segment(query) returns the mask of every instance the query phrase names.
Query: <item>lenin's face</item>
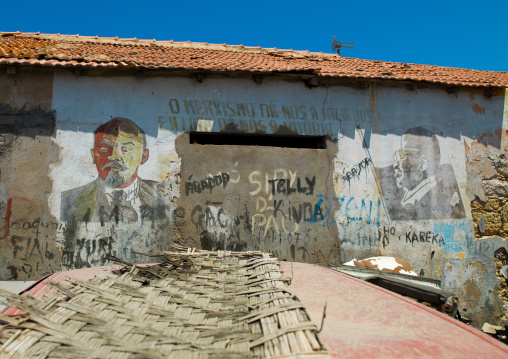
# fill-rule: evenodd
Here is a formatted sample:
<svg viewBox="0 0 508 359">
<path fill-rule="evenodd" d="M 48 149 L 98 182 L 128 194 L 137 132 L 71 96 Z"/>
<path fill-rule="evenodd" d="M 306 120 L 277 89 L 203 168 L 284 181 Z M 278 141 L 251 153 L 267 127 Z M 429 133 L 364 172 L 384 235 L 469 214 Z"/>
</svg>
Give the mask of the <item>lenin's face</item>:
<svg viewBox="0 0 508 359">
<path fill-rule="evenodd" d="M 119 188 L 123 188 L 129 186 L 137 177 L 137 171 L 139 166 L 148 160 L 148 149 L 143 149 L 143 134 L 123 131 L 121 125 L 113 129 L 107 127 L 102 131 L 96 133 L 94 147 L 92 151 L 93 161 L 96 165 L 100 178 L 104 180 L 110 187 Z"/>
</svg>

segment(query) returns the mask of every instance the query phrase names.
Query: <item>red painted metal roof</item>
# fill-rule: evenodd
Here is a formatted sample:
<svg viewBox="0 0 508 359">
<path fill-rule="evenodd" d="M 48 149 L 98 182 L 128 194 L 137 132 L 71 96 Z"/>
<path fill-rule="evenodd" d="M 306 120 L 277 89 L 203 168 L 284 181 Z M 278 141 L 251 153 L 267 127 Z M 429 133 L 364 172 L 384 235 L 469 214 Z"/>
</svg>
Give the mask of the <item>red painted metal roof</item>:
<svg viewBox="0 0 508 359">
<path fill-rule="evenodd" d="M 217 45 L 200 43 L 109 38 L 31 33 L 0 33 L 0 65 L 13 65 L 88 68 L 167 70 L 189 70 L 194 71 L 268 73 L 284 73 L 303 74 L 334 78 L 375 79 L 417 81 L 443 84 L 451 86 L 496 87 L 508 87 L 508 72 L 482 71 L 448 67 L 369 60 L 343 57 L 335 54 L 312 53 L 308 51 L 281 50 L 274 48 L 246 47 L 242 45 Z"/>
<path fill-rule="evenodd" d="M 326 317 L 319 337 L 334 358 L 456 358 L 508 357 L 508 347 L 470 326 L 464 324 L 435 310 L 384 289 L 339 272 L 324 267 L 301 263 L 292 263 L 282 262 L 282 268 L 287 276 L 292 277 L 290 290 L 305 306 L 313 322 L 320 328 L 324 306 L 326 302 Z M 49 288 L 44 284 L 49 281 L 62 281 L 69 277 L 85 280 L 101 273 L 112 267 L 98 267 L 57 273 L 36 284 L 26 293 L 40 298 L 48 293 Z M 6 308 L 2 314 L 15 314 L 19 312 L 12 308 Z"/>
<path fill-rule="evenodd" d="M 287 276 L 291 276 L 291 266 L 293 266 L 293 279 L 290 288 L 305 306 L 314 323 L 319 327 L 325 303 L 327 303 L 326 316 L 320 338 L 334 358 L 463 358 L 508 357 L 508 347 L 474 328 L 432 309 L 399 295 L 353 277 L 321 266 L 299 263 L 282 263 L 282 267 Z"/>
</svg>

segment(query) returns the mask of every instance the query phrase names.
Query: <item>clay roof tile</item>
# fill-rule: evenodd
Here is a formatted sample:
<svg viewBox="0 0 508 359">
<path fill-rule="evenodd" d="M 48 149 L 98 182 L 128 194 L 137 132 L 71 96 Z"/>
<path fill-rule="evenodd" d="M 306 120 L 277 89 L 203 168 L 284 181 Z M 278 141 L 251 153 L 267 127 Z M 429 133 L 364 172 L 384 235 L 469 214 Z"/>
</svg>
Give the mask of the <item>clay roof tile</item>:
<svg viewBox="0 0 508 359">
<path fill-rule="evenodd" d="M 32 66 L 40 66 L 101 67 L 105 68 L 132 67 L 155 69 L 180 69 L 214 71 L 285 72 L 297 73 L 301 71 L 323 77 L 350 78 L 362 78 L 421 81 L 451 85 L 508 87 L 508 72 L 483 71 L 427 65 L 401 63 L 343 57 L 334 54 L 312 53 L 308 51 L 280 50 L 274 48 L 246 47 L 242 45 L 217 45 L 201 43 L 147 40 L 91 37 L 58 35 L 31 33 L 5 33 L 0 33 L 0 64 L 12 64 Z"/>
</svg>

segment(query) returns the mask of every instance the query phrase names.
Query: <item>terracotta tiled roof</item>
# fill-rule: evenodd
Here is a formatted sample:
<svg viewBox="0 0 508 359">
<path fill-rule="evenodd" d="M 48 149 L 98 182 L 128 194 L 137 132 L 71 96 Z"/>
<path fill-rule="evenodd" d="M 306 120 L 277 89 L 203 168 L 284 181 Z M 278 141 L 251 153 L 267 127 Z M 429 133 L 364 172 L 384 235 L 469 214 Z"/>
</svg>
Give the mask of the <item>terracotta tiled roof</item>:
<svg viewBox="0 0 508 359">
<path fill-rule="evenodd" d="M 19 33 L 0 33 L 0 65 L 21 65 L 86 68 L 124 68 L 208 71 L 311 74 L 319 77 L 419 81 L 443 84 L 452 86 L 495 87 L 508 87 L 508 72 L 483 71 L 426 65 L 367 60 L 343 57 L 333 54 L 313 53 L 306 51 L 280 50 L 275 48 L 245 47 L 241 45 L 215 45 L 198 43 L 129 39 L 53 35 L 17 32 Z"/>
</svg>

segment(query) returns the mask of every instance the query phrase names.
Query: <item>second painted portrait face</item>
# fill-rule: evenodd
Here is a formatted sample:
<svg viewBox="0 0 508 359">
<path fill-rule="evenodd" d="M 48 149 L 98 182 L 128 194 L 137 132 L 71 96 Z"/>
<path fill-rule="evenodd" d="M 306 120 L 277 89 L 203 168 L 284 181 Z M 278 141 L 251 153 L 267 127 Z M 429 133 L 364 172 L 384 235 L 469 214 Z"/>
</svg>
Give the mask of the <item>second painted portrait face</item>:
<svg viewBox="0 0 508 359">
<path fill-rule="evenodd" d="M 138 167 L 147 161 L 149 152 L 146 148 L 145 135 L 132 121 L 121 118 L 115 118 L 97 129 L 95 135 L 94 148 L 90 150 L 100 178 L 105 181 L 108 186 L 116 188 L 124 188 L 134 182 L 137 177 Z"/>
</svg>

